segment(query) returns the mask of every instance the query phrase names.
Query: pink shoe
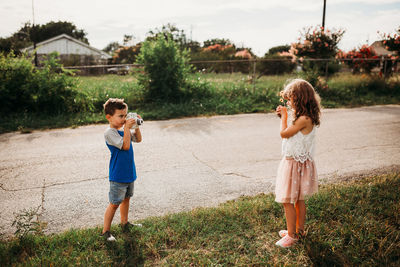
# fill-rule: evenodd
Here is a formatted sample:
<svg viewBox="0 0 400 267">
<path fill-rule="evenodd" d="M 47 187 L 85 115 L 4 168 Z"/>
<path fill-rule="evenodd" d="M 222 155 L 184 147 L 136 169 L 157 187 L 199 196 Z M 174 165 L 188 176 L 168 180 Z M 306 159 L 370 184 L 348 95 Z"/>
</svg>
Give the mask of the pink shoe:
<svg viewBox="0 0 400 267">
<path fill-rule="evenodd" d="M 288 248 L 295 244 L 298 240 L 298 239 L 290 237 L 289 235 L 285 235 L 284 237 L 275 243 L 276 245 L 281 247 L 284 248 Z"/>
<path fill-rule="evenodd" d="M 288 233 L 288 231 L 286 230 L 280 230 L 279 232 L 279 236 L 282 237 L 286 236 Z"/>
</svg>

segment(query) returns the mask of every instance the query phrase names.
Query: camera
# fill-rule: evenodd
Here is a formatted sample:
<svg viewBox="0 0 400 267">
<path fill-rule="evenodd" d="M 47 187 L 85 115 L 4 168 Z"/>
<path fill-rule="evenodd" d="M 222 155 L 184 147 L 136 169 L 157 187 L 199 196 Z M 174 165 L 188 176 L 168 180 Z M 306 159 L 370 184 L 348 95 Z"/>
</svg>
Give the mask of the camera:
<svg viewBox="0 0 400 267">
<path fill-rule="evenodd" d="M 144 119 L 138 118 L 138 117 L 137 113 L 129 112 L 126 117 L 126 119 L 132 119 L 132 118 L 136 120 L 136 124 L 132 127 L 132 129 L 137 128 L 137 127 L 142 125 L 144 121 L 142 120 Z"/>
</svg>

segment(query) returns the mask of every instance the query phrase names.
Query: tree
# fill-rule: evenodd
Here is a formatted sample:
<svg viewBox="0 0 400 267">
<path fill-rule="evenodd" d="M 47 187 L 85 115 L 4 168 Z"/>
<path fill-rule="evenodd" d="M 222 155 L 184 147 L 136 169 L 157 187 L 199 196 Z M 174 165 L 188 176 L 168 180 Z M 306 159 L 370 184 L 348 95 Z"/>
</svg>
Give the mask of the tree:
<svg viewBox="0 0 400 267">
<path fill-rule="evenodd" d="M 269 49 L 267 54 L 271 55 L 283 52 L 288 52 L 290 50 L 291 46 L 289 45 L 279 45 L 281 46 L 276 46 Z"/>
<path fill-rule="evenodd" d="M 179 49 L 183 50 L 188 48 L 188 45 L 189 41 L 188 41 L 185 33 L 183 29 L 182 31 L 173 24 L 169 23 L 167 25 L 163 25 L 160 30 L 157 28 L 148 32 L 148 36 L 145 41 L 153 41 L 157 40 L 159 36 L 163 36 L 164 39 L 170 39 L 178 44 Z"/>
<path fill-rule="evenodd" d="M 121 45 L 117 42 L 112 42 L 108 44 L 103 50 L 104 51 L 110 54 L 113 54 Z"/>
<path fill-rule="evenodd" d="M 30 23 L 29 22 L 24 24 L 20 29 L 9 37 L 5 38 L 0 38 L 0 52 L 10 53 L 13 50 L 16 55 L 20 54 L 20 50 L 33 44 L 30 38 L 32 32 Z"/>
<path fill-rule="evenodd" d="M 133 64 L 136 60 L 136 59 L 140 52 L 142 43 L 139 43 L 134 46 L 120 46 L 118 49 L 114 51 L 113 59 L 113 63 L 122 64 Z"/>
<path fill-rule="evenodd" d="M 36 25 L 31 27 L 32 32 L 30 36 L 31 41 L 35 41 L 37 43 L 41 42 L 61 34 L 66 34 L 87 44 L 89 44 L 88 40 L 85 35 L 87 35 L 85 31 L 81 29 L 77 29 L 77 28 L 72 22 L 62 21 L 54 22 L 52 21 L 42 25 Z"/>
<path fill-rule="evenodd" d="M 201 51 L 201 46 L 199 42 L 195 41 L 190 41 L 186 44 L 186 48 L 190 50 L 190 53 L 196 53 Z"/>
<path fill-rule="evenodd" d="M 29 46 L 34 42 L 38 43 L 59 35 L 64 33 L 87 44 L 89 44 L 85 31 L 76 27 L 73 23 L 69 22 L 61 22 L 63 21 L 55 22 L 51 21 L 51 22 L 41 25 L 31 25 L 30 22 L 25 23 L 19 30 L 7 38 L 0 38 L 0 52 L 4 52 L 8 53 L 12 50 L 18 54 L 20 50 Z"/>
<path fill-rule="evenodd" d="M 203 42 L 203 46 L 204 48 L 207 47 L 212 46 L 218 44 L 223 46 L 232 45 L 234 44 L 228 39 L 220 39 L 216 38 L 214 39 L 207 40 Z"/>
<path fill-rule="evenodd" d="M 298 59 L 301 61 L 306 58 L 311 59 L 334 59 L 339 50 L 338 45 L 344 33 L 344 30 L 329 30 L 322 27 L 311 27 L 303 29 L 297 43 L 292 44 L 288 54 L 285 55 L 291 56 L 294 61 Z M 314 72 L 323 73 L 326 71 L 326 67 L 330 65 L 326 62 L 309 61 L 304 63 L 303 64 L 303 68 L 307 71 L 313 70 Z M 339 69 L 331 63 L 330 70 L 332 72 Z"/>
</svg>

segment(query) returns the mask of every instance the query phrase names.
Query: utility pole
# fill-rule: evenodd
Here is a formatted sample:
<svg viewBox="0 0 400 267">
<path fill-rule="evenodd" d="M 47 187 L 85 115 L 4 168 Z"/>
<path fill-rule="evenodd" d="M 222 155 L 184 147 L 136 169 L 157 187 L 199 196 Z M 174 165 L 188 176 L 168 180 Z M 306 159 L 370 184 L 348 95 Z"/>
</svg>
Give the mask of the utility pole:
<svg viewBox="0 0 400 267">
<path fill-rule="evenodd" d="M 326 5 L 326 0 L 324 0 L 323 11 L 322 26 L 324 32 L 325 29 L 325 19 Z"/>
<path fill-rule="evenodd" d="M 36 30 L 34 16 L 34 0 L 32 0 L 32 23 L 32 28 L 33 34 L 31 34 L 32 42 L 33 40 L 34 56 L 34 62 L 36 67 L 38 67 L 38 62 L 36 48 Z M 33 39 L 32 37 L 33 35 Z"/>
</svg>

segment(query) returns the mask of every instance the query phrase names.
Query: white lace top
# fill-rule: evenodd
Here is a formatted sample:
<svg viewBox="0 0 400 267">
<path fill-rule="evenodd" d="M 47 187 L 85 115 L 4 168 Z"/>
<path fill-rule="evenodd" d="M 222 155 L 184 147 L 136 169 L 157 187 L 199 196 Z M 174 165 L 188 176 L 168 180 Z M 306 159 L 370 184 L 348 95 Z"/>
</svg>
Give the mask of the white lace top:
<svg viewBox="0 0 400 267">
<path fill-rule="evenodd" d="M 314 126 L 312 130 L 309 134 L 305 135 L 300 131 L 291 137 L 282 139 L 282 154 L 284 157 L 288 157 L 300 162 L 303 163 L 307 160 L 313 161 L 314 156 L 315 144 L 316 127 Z"/>
</svg>

